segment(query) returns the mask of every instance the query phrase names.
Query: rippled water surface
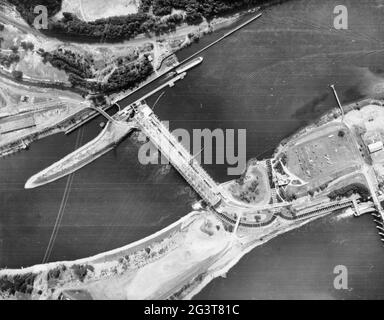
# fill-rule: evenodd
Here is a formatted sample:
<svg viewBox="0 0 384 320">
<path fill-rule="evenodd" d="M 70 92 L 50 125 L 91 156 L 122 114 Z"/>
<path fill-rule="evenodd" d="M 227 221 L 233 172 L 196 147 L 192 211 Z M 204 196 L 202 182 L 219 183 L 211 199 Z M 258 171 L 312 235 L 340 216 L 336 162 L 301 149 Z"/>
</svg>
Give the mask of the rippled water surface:
<svg viewBox="0 0 384 320">
<path fill-rule="evenodd" d="M 155 110 L 161 119 L 170 121 L 170 129 L 183 128 L 189 131 L 202 128 L 247 129 L 247 158 L 268 156 L 282 139 L 336 104 L 327 85 L 335 83 L 344 103 L 366 96 L 380 97 L 383 86 L 383 1 L 362 1 L 304 0 L 290 2 L 267 10 L 263 17 L 204 53 L 204 63 L 190 71 L 185 79 L 166 91 Z M 20 267 L 38 263 L 42 261 L 58 212 L 62 210 L 62 220 L 49 261 L 75 259 L 119 247 L 148 235 L 168 225 L 190 211 L 196 197 L 176 171 L 159 166 L 142 166 L 137 159 L 137 144 L 133 138 L 128 138 L 113 151 L 76 173 L 65 198 L 66 178 L 37 189 L 24 190 L 23 185 L 30 176 L 72 151 L 78 137 L 84 143 L 93 138 L 100 130 L 99 123 L 104 120 L 99 118 L 70 136 L 56 135 L 33 144 L 29 150 L 0 160 L 0 267 Z M 210 298 L 384 298 L 384 252 L 371 216 L 337 219 L 332 217 L 318 221 L 277 238 L 248 254 L 228 274 L 226 279 L 216 279 L 196 297 L 201 299 Z M 337 31 L 333 29 L 333 8 L 342 3 L 349 9 L 349 31 Z M 349 271 L 349 290 L 336 291 L 333 287 L 333 270 L 336 265 L 346 265 Z M 219 183 L 229 179 L 225 165 L 206 165 L 205 167 Z M 178 54 L 180 58 L 188 56 L 226 31 L 221 30 Z M 153 104 L 155 97 L 147 102 Z"/>
</svg>

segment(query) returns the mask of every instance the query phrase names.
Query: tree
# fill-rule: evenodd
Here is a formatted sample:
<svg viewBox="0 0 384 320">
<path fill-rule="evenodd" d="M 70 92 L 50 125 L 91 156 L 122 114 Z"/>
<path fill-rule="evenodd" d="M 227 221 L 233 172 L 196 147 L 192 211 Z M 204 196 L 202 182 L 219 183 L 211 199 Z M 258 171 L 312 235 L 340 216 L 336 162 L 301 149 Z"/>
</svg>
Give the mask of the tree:
<svg viewBox="0 0 384 320">
<path fill-rule="evenodd" d="M 17 53 L 19 48 L 19 47 L 15 45 L 11 45 L 13 46 L 10 46 L 10 50 L 14 51 L 13 52 L 13 53 Z"/>
<path fill-rule="evenodd" d="M 14 70 L 12 72 L 12 76 L 17 80 L 21 80 L 23 77 L 23 73 L 22 71 Z"/>
<path fill-rule="evenodd" d="M 30 50 L 32 51 L 34 48 L 34 44 L 31 42 L 27 42 L 23 41 L 22 43 L 21 41 L 21 46 L 25 51 Z"/>
<path fill-rule="evenodd" d="M 340 188 L 329 193 L 328 196 L 331 200 L 333 200 L 344 197 L 349 197 L 353 194 L 359 194 L 363 199 L 364 200 L 368 199 L 370 197 L 370 193 L 367 187 L 364 185 L 360 183 L 354 183 Z"/>
<path fill-rule="evenodd" d="M 61 273 L 61 269 L 60 267 L 56 267 L 56 268 L 49 270 L 48 275 L 47 273 L 47 278 L 48 280 L 53 279 L 57 279 L 59 278 Z"/>
<path fill-rule="evenodd" d="M 80 265 L 76 264 L 71 267 L 73 269 L 74 273 L 79 279 L 81 281 L 83 281 L 87 274 L 88 269 L 87 266 L 83 265 Z"/>
</svg>

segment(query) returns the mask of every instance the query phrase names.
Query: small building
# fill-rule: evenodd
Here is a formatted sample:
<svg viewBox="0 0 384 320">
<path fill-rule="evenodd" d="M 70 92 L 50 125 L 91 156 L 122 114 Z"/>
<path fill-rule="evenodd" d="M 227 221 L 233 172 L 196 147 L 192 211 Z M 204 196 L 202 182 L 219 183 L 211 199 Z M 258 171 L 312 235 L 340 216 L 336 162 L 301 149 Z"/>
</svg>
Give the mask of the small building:
<svg viewBox="0 0 384 320">
<path fill-rule="evenodd" d="M 374 153 L 379 151 L 383 149 L 383 142 L 381 141 L 377 141 L 379 142 L 375 142 L 368 145 L 368 148 L 370 153 Z"/>
</svg>

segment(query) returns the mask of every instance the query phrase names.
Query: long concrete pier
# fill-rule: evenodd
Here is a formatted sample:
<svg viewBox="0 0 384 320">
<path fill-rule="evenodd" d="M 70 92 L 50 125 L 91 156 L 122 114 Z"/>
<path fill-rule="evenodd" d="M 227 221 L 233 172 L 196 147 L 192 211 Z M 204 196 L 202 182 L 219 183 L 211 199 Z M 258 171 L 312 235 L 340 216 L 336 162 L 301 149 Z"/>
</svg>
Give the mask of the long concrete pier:
<svg viewBox="0 0 384 320">
<path fill-rule="evenodd" d="M 47 168 L 31 177 L 25 184 L 25 188 L 33 188 L 47 184 L 66 176 L 78 170 L 97 159 L 114 148 L 123 138 L 136 128 L 134 122 L 129 120 L 133 110 L 131 104 L 111 117 L 105 111 L 87 104 L 86 108 L 90 108 L 101 114 L 109 120 L 103 131 L 94 139 L 79 149 L 73 152 Z M 161 90 L 167 86 L 173 86 L 175 82 L 185 77 L 186 72 L 171 79 L 135 102 L 139 104 L 141 100 L 149 97 Z"/>
<path fill-rule="evenodd" d="M 262 13 L 259 13 L 259 14 L 243 23 L 225 34 L 219 38 L 203 48 L 198 51 L 187 58 L 183 60 L 178 64 L 181 65 L 186 62 L 199 55 L 203 52 L 207 50 L 218 43 L 219 42 L 231 35 L 237 31 L 243 28 L 249 24 L 262 16 Z"/>
</svg>

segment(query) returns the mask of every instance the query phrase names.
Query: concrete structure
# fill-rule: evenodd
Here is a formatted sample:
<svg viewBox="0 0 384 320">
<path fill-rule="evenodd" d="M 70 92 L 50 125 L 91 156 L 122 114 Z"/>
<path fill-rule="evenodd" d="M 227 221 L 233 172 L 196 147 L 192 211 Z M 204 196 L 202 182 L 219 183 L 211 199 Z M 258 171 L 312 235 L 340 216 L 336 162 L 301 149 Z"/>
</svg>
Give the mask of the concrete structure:
<svg viewBox="0 0 384 320">
<path fill-rule="evenodd" d="M 160 121 L 149 106 L 142 102 L 136 103 L 132 106 L 136 112 L 135 117 L 138 126 L 143 132 L 176 169 L 194 189 L 209 206 L 215 207 L 221 203 L 221 197 L 218 186 L 208 174 L 198 163 L 188 151 L 184 148 L 164 125 Z"/>
<path fill-rule="evenodd" d="M 379 151 L 383 149 L 383 143 L 382 141 L 379 141 L 372 143 L 368 145 L 368 148 L 370 153 L 374 153 Z"/>
</svg>

